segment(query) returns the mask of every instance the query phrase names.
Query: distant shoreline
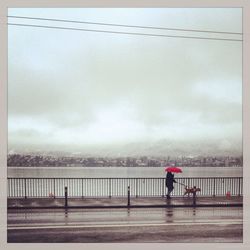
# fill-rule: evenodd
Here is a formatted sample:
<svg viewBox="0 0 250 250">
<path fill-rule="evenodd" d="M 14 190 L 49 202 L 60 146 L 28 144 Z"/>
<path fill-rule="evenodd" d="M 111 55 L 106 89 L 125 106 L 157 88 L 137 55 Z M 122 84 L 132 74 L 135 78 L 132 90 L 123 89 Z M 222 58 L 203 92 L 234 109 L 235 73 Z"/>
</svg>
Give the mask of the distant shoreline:
<svg viewBox="0 0 250 250">
<path fill-rule="evenodd" d="M 154 167 L 158 167 L 162 168 L 167 166 L 200 167 L 238 167 L 243 166 L 243 157 L 241 156 L 236 157 L 228 156 L 220 156 L 222 157 L 216 156 L 183 157 L 174 158 L 169 156 L 163 157 L 152 157 L 148 156 L 134 157 L 117 157 L 113 158 L 107 157 L 88 157 L 50 156 L 26 155 L 15 154 L 11 155 L 8 155 L 7 166 L 24 167 L 67 167 L 101 167 L 108 167 L 130 168 L 137 167 L 141 168 Z"/>
</svg>

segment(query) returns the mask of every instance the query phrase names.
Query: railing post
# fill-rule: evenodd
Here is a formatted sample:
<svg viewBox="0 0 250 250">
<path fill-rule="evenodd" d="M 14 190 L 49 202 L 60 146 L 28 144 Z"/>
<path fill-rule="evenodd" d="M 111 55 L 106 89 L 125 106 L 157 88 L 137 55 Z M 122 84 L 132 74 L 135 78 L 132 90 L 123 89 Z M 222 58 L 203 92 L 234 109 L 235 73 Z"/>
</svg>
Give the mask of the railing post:
<svg viewBox="0 0 250 250">
<path fill-rule="evenodd" d="M 109 198 L 111 198 L 111 178 L 109 178 Z"/>
<path fill-rule="evenodd" d="M 126 206 L 130 207 L 130 186 L 128 186 L 128 205 Z"/>
<path fill-rule="evenodd" d="M 66 186 L 65 188 L 65 208 L 69 207 L 68 206 L 68 190 Z"/>
<path fill-rule="evenodd" d="M 193 206 L 196 206 L 196 186 L 194 186 L 193 199 Z"/>
<path fill-rule="evenodd" d="M 163 178 L 162 181 L 162 197 L 166 196 L 165 195 L 165 189 L 166 191 L 165 186 L 165 178 Z"/>
<path fill-rule="evenodd" d="M 84 197 L 83 194 L 83 178 L 81 179 L 82 191 L 82 199 Z"/>
<path fill-rule="evenodd" d="M 136 198 L 138 198 L 138 178 L 136 178 Z"/>
<path fill-rule="evenodd" d="M 239 187 L 238 196 L 240 196 L 240 195 L 241 191 L 240 193 L 241 185 L 241 178 L 239 178 Z"/>
<path fill-rule="evenodd" d="M 24 187 L 25 199 L 27 199 L 27 195 L 26 184 L 26 177 L 24 180 Z"/>
<path fill-rule="evenodd" d="M 53 192 L 54 196 L 54 200 L 56 198 L 55 187 L 55 178 L 52 180 L 54 180 L 53 184 L 54 182 L 54 190 Z"/>
<path fill-rule="evenodd" d="M 214 179 L 213 192 L 213 197 L 215 197 L 215 177 Z"/>
</svg>

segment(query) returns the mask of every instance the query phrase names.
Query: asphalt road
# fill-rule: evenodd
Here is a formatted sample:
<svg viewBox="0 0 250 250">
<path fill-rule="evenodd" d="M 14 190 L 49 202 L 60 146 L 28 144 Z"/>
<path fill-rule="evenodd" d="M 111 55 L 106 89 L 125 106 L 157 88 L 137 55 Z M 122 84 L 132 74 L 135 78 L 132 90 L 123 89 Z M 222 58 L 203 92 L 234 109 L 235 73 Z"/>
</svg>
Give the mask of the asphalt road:
<svg viewBox="0 0 250 250">
<path fill-rule="evenodd" d="M 22 243 L 35 242 L 52 242 L 80 242 L 84 243 L 125 242 L 186 242 L 194 243 L 198 242 L 243 242 L 243 212 L 242 208 L 235 207 L 225 208 L 175 208 L 111 209 L 69 209 L 66 211 L 62 209 L 58 210 L 45 209 L 41 210 L 27 210 L 23 209 L 8 211 L 8 242 L 18 242 Z"/>
</svg>

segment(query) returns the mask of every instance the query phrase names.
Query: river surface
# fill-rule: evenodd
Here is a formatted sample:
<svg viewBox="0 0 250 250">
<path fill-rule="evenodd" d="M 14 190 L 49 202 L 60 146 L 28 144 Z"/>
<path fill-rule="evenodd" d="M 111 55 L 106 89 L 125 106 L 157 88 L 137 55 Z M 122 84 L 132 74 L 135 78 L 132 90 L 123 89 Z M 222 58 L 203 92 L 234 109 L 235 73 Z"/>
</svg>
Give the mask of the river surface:
<svg viewBox="0 0 250 250">
<path fill-rule="evenodd" d="M 157 177 L 155 178 L 165 177 L 165 173 L 164 168 L 158 167 L 8 167 L 8 177 L 17 178 L 25 177 L 36 178 L 40 177 L 47 178 L 51 177 L 54 178 L 120 178 L 146 178 Z M 183 173 L 175 174 L 176 177 L 243 177 L 243 167 L 182 167 Z"/>
</svg>

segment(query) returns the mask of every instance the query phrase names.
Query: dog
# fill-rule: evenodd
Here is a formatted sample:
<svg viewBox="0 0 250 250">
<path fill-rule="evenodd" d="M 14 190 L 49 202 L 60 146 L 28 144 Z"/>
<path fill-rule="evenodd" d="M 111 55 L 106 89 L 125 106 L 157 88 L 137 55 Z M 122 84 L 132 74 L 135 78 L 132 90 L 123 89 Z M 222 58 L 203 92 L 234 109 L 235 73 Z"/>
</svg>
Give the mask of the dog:
<svg viewBox="0 0 250 250">
<path fill-rule="evenodd" d="M 189 194 L 193 194 L 197 192 L 197 191 L 201 191 L 201 189 L 200 188 L 196 188 L 195 186 L 192 188 L 188 188 L 186 185 L 185 188 L 185 192 L 183 196 L 185 196 L 187 193 L 189 197 Z"/>
</svg>

